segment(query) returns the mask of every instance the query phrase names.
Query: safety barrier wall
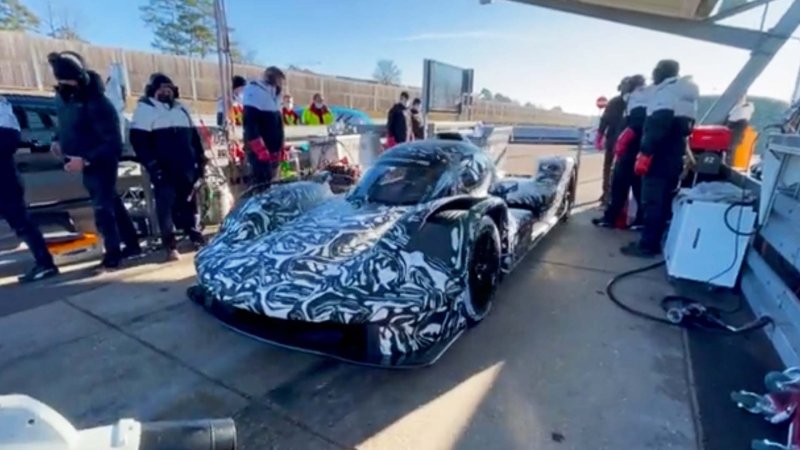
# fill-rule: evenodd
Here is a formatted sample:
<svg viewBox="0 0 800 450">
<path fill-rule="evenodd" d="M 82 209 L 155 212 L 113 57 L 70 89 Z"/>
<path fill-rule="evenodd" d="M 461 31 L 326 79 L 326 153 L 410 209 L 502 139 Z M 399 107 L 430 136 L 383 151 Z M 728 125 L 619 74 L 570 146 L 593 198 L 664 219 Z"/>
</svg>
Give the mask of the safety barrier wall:
<svg viewBox="0 0 800 450">
<path fill-rule="evenodd" d="M 169 55 L 101 47 L 77 42 L 51 39 L 22 33 L 0 31 L 0 89 L 25 92 L 49 92 L 55 81 L 46 60 L 47 54 L 54 51 L 72 50 L 82 54 L 88 65 L 104 74 L 112 62 L 122 65 L 131 108 L 142 91 L 151 73 L 164 71 L 180 87 L 182 98 L 200 114 L 213 114 L 219 93 L 218 65 L 213 61 Z M 374 82 L 294 71 L 287 71 L 287 91 L 293 95 L 297 104 L 306 104 L 316 92 L 324 94 L 329 104 L 339 105 L 362 110 L 374 117 L 385 117 L 386 113 L 397 100 L 401 91 L 406 90 L 413 96 L 420 96 L 420 88 L 405 86 L 386 86 Z M 527 123 L 550 125 L 583 125 L 589 122 L 589 117 L 495 101 L 476 101 L 469 116 L 471 120 L 508 124 Z M 234 73 L 250 78 L 259 77 L 263 72 L 263 67 L 248 65 L 235 65 Z M 437 120 L 455 119 L 453 115 L 432 115 Z"/>
<path fill-rule="evenodd" d="M 748 252 L 743 270 L 741 285 L 742 292 L 756 315 L 772 317 L 774 324 L 766 328 L 766 332 L 780 357 L 787 366 L 800 366 L 800 136 L 774 136 L 770 139 L 769 150 L 765 155 L 763 181 L 760 187 L 761 191 L 759 229 Z M 731 177 L 735 183 L 737 177 Z"/>
</svg>

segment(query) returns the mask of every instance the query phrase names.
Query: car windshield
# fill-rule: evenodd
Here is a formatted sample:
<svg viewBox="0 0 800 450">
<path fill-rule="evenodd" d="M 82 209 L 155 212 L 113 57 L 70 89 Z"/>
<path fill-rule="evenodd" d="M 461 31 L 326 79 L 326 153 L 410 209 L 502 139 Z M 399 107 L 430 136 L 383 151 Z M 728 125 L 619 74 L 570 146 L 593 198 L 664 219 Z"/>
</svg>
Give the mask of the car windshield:
<svg viewBox="0 0 800 450">
<path fill-rule="evenodd" d="M 409 205 L 431 201 L 440 179 L 446 168 L 444 164 L 431 164 L 426 162 L 406 161 L 386 161 L 380 163 L 369 170 L 362 179 L 353 193 L 354 197 L 365 199 L 369 202 L 391 205 Z"/>
</svg>

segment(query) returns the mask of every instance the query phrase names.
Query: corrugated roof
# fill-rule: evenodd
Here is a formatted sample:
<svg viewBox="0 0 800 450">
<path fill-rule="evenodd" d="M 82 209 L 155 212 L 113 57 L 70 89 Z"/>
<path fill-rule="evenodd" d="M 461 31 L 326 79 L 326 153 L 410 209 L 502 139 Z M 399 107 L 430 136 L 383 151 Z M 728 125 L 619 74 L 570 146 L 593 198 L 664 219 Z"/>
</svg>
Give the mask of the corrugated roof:
<svg viewBox="0 0 800 450">
<path fill-rule="evenodd" d="M 591 4 L 610 7 L 620 9 L 660 15 L 690 19 L 703 19 L 709 16 L 719 1 L 720 0 L 560 0 L 564 3 L 580 3 Z"/>
</svg>

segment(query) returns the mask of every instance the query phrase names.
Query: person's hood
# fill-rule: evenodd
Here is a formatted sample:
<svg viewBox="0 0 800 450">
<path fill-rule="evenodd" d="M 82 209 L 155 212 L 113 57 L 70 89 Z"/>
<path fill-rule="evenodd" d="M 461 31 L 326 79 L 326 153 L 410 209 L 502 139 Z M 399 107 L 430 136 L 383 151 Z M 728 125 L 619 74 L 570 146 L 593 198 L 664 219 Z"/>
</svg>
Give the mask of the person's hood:
<svg viewBox="0 0 800 450">
<path fill-rule="evenodd" d="M 673 111 L 676 117 L 686 117 L 694 120 L 697 116 L 697 105 L 699 98 L 699 88 L 694 82 L 692 76 L 684 76 L 682 77 L 674 77 L 666 79 L 655 88 L 652 100 L 648 108 L 648 115 L 660 110 L 668 109 Z"/>
<path fill-rule="evenodd" d="M 105 95 L 105 84 L 101 76 L 97 72 L 92 70 L 88 70 L 87 73 L 89 78 L 89 82 L 85 88 L 85 92 L 90 96 L 99 95 Z"/>
</svg>

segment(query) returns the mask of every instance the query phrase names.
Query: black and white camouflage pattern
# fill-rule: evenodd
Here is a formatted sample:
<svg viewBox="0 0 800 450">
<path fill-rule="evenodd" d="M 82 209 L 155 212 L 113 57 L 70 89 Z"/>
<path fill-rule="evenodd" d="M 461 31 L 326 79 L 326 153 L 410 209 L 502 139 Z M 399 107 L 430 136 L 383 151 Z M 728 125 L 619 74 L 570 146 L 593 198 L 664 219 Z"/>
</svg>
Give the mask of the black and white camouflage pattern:
<svg viewBox="0 0 800 450">
<path fill-rule="evenodd" d="M 556 190 L 564 188 L 573 163 L 562 158 L 564 172 L 554 175 L 516 179 L 517 188 L 501 183 L 506 188 L 495 196 L 484 195 L 466 215 L 445 225 L 429 223 L 429 218 L 444 205 L 462 197 L 442 197 L 427 203 L 408 206 L 391 206 L 371 203 L 355 198 L 333 194 L 325 181 L 304 181 L 275 186 L 268 192 L 245 200 L 226 219 L 218 235 L 195 257 L 200 286 L 216 300 L 237 308 L 273 318 L 317 323 L 368 324 L 378 327 L 380 353 L 386 356 L 414 353 L 457 335 L 466 325 L 465 310 L 468 298 L 466 262 L 468 250 L 484 209 L 501 206 L 506 209 L 502 198 L 539 187 L 548 191 L 530 209 L 509 210 L 501 232 L 509 240 L 504 247 L 508 253 L 528 252 L 517 236 L 518 230 L 531 230 L 531 222 L 542 219 L 558 196 Z M 441 147 L 427 142 L 403 147 L 403 158 L 443 157 L 461 144 L 448 142 Z M 489 166 L 491 178 L 494 182 L 494 168 Z M 446 173 L 443 179 L 456 178 Z"/>
</svg>

